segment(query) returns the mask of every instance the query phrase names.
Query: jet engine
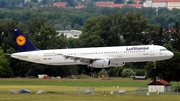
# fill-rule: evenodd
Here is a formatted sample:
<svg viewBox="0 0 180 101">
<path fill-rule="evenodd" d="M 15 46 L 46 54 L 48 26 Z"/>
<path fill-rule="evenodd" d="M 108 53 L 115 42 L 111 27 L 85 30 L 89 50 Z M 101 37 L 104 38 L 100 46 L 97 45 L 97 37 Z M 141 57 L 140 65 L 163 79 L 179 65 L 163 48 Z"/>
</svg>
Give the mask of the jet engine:
<svg viewBox="0 0 180 101">
<path fill-rule="evenodd" d="M 90 67 L 101 68 L 115 67 L 120 66 L 124 66 L 125 64 L 125 62 L 115 61 L 111 61 L 107 59 L 102 59 L 104 60 L 98 60 L 92 61 L 89 65 Z"/>
<path fill-rule="evenodd" d="M 91 65 L 88 66 L 92 67 L 99 68 L 105 68 L 110 67 L 110 61 L 106 59 L 102 59 L 104 60 L 96 60 L 89 64 Z"/>
</svg>

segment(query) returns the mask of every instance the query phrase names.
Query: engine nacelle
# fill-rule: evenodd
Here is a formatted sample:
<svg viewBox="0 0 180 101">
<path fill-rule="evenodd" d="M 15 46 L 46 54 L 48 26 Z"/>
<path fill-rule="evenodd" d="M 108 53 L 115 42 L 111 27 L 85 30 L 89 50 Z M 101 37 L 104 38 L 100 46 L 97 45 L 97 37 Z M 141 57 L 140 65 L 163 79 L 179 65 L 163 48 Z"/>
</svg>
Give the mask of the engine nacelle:
<svg viewBox="0 0 180 101">
<path fill-rule="evenodd" d="M 105 68 L 110 67 L 110 61 L 106 59 L 102 60 L 98 60 L 94 61 L 89 65 L 90 67 L 101 68 Z"/>
<path fill-rule="evenodd" d="M 111 61 L 110 64 L 111 68 L 112 67 L 124 66 L 125 64 L 125 62 L 115 61 Z"/>
</svg>

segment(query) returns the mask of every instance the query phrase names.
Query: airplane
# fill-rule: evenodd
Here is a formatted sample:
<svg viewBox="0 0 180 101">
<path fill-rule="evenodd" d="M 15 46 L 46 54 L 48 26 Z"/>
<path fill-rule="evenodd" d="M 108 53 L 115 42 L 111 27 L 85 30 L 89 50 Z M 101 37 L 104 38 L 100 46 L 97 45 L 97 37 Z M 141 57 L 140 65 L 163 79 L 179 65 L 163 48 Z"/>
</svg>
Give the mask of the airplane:
<svg viewBox="0 0 180 101">
<path fill-rule="evenodd" d="M 40 50 L 34 46 L 28 38 L 23 34 L 21 30 L 17 29 L 13 29 L 14 39 L 15 39 L 18 50 L 18 52 L 16 53 L 11 54 L 11 57 L 17 59 L 31 62 L 36 63 L 48 65 L 79 65 L 79 64 L 83 65 L 87 65 L 88 67 L 101 68 L 115 67 L 120 66 L 124 66 L 126 62 L 139 62 L 156 61 L 169 59 L 173 57 L 175 55 L 170 51 L 165 48 L 165 47 L 157 45 L 144 45 L 124 46 L 103 47 L 82 48 L 64 49 Z"/>
</svg>

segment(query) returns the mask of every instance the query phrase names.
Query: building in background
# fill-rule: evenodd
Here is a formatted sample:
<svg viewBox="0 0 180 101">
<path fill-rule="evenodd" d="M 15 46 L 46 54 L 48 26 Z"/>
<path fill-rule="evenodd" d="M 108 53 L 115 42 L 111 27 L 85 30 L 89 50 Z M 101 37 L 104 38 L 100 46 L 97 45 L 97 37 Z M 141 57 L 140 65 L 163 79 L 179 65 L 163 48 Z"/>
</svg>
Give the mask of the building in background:
<svg viewBox="0 0 180 101">
<path fill-rule="evenodd" d="M 79 35 L 82 34 L 82 31 L 76 30 L 61 30 L 57 31 L 59 34 L 60 36 L 63 32 L 64 36 L 65 34 L 67 38 L 71 38 L 69 37 L 75 38 L 79 38 Z"/>
<path fill-rule="evenodd" d="M 148 92 L 157 92 L 155 93 L 164 92 L 170 92 L 171 84 L 168 82 L 162 79 L 157 79 L 157 80 L 152 82 L 148 84 Z"/>
<path fill-rule="evenodd" d="M 116 4 L 113 2 L 95 2 L 93 3 L 95 6 L 102 7 L 113 7 L 111 8 L 115 7 L 119 7 L 120 8 L 124 6 L 129 6 L 139 8 L 143 7 L 143 4 Z"/>
<path fill-rule="evenodd" d="M 156 7 L 154 8 L 164 7 L 170 9 L 175 8 L 180 9 L 180 0 L 146 0 L 144 3 L 144 7 Z"/>
<path fill-rule="evenodd" d="M 171 10 L 173 8 L 175 8 L 180 9 L 180 0 L 167 0 L 169 1 L 167 5 L 167 8 Z"/>
<path fill-rule="evenodd" d="M 53 4 L 55 5 L 53 6 L 55 6 L 59 8 L 65 8 L 66 7 L 68 3 L 66 2 L 57 2 Z"/>
<path fill-rule="evenodd" d="M 26 2 L 30 1 L 32 0 L 24 0 L 24 3 L 28 3 Z M 38 0 L 38 2 L 41 2 L 43 0 Z"/>
</svg>

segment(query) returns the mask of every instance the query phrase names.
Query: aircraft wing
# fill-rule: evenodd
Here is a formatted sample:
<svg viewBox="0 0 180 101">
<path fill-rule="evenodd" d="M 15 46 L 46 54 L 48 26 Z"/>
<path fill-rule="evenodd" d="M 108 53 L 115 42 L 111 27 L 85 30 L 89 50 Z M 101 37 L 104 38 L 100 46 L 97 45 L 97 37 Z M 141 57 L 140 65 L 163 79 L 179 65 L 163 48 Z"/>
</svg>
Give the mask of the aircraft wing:
<svg viewBox="0 0 180 101">
<path fill-rule="evenodd" d="M 98 57 L 87 57 L 74 55 L 68 55 L 62 54 L 62 56 L 66 59 L 70 59 L 76 61 L 74 62 L 79 61 L 83 63 L 87 63 L 87 64 L 92 62 L 92 61 L 104 59 L 106 58 Z"/>
</svg>

